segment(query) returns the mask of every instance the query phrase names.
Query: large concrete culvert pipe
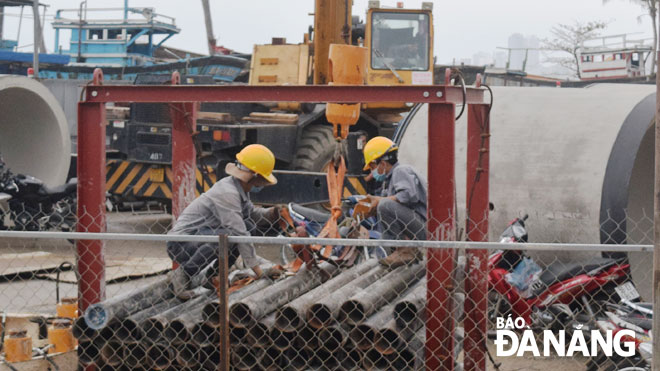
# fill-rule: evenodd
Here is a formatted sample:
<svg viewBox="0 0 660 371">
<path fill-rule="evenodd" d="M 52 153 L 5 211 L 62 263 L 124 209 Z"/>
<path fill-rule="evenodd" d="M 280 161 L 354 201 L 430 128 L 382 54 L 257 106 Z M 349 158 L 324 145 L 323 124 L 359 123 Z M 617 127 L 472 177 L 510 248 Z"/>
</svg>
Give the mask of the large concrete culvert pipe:
<svg viewBox="0 0 660 371">
<path fill-rule="evenodd" d="M 56 99 L 47 88 L 37 81 L 25 77 L 9 75 L 1 75 L 0 80 L 0 152 L 8 166 L 14 173 L 21 173 L 31 175 L 40 179 L 47 184 L 52 186 L 64 183 L 69 169 L 71 144 L 67 122 L 63 111 Z"/>
<path fill-rule="evenodd" d="M 653 207 L 654 141 L 653 124 L 655 109 L 655 85 L 597 84 L 587 88 L 547 88 L 493 87 L 494 103 L 491 115 L 491 151 L 490 198 L 496 209 L 490 214 L 490 240 L 495 240 L 511 219 L 526 213 L 530 215 L 528 225 L 530 242 L 603 243 L 653 243 Z M 427 106 L 422 106 L 410 119 L 400 141 L 400 160 L 415 166 L 425 176 L 427 167 Z M 466 174 L 466 112 L 456 125 L 456 187 L 460 219 L 464 213 Z M 650 282 L 651 254 L 635 253 L 630 256 L 633 267 L 633 276 L 643 296 L 650 300 L 650 286 L 641 282 Z M 560 253 L 543 254 L 541 261 L 547 264 L 555 259 L 567 261 L 594 254 Z"/>
</svg>

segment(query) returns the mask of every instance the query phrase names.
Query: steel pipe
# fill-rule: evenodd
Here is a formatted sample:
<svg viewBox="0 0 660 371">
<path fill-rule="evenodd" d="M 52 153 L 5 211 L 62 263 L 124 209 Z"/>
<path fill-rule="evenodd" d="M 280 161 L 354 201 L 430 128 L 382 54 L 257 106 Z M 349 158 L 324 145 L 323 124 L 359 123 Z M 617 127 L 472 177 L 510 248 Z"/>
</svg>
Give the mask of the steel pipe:
<svg viewBox="0 0 660 371">
<path fill-rule="evenodd" d="M 268 287 L 272 284 L 269 280 L 262 279 L 248 285 L 234 292 L 229 295 L 229 305 L 230 305 Z M 216 299 L 208 303 L 203 307 L 202 314 L 202 320 L 212 326 L 220 326 L 219 319 L 219 302 L 217 298 Z"/>
<path fill-rule="evenodd" d="M 281 370 L 285 368 L 289 363 L 285 354 L 286 353 L 279 350 L 272 346 L 266 348 L 263 354 L 259 360 L 258 359 L 258 364 L 261 369 L 270 371 L 271 370 Z"/>
<path fill-rule="evenodd" d="M 126 317 L 131 314 L 152 306 L 164 300 L 170 299 L 174 296 L 169 287 L 169 278 L 167 277 L 122 295 L 119 295 L 99 303 L 93 304 L 87 309 L 84 316 L 88 326 L 93 329 L 98 330 L 103 328 L 109 324 L 113 319 Z"/>
<path fill-rule="evenodd" d="M 101 344 L 99 342 L 100 339 L 98 337 L 90 340 L 80 340 L 78 347 L 78 357 L 80 362 L 84 364 L 91 364 L 97 362 L 100 358 L 100 348 Z"/>
<path fill-rule="evenodd" d="M 248 329 L 247 338 L 247 343 L 251 345 L 255 345 L 265 347 L 271 345 L 270 329 L 272 328 L 276 320 L 275 312 L 259 320 L 252 326 Z"/>
<path fill-rule="evenodd" d="M 191 333 L 191 337 L 193 342 L 198 345 L 202 346 L 214 344 L 218 344 L 220 334 L 219 333 L 218 328 L 214 327 L 202 322 L 199 322 L 193 326 Z"/>
<path fill-rule="evenodd" d="M 141 311 L 133 314 L 126 318 L 120 320 L 120 324 L 115 334 L 115 338 L 116 338 L 126 341 L 140 341 L 145 335 L 142 324 L 147 318 L 158 314 L 174 306 L 180 305 L 183 301 L 177 298 L 173 297 Z"/>
<path fill-rule="evenodd" d="M 397 328 L 396 321 L 393 319 L 380 328 L 377 332 L 374 338 L 374 348 L 378 351 L 384 354 L 392 354 L 398 349 L 403 349 L 408 345 L 408 341 L 414 334 L 416 330 L 423 326 L 421 321 L 414 321 L 406 327 L 401 329 Z"/>
<path fill-rule="evenodd" d="M 158 370 L 162 370 L 166 369 L 172 365 L 172 361 L 175 357 L 173 348 L 167 345 L 160 343 L 155 343 L 150 345 L 147 349 L 146 355 L 147 363 L 151 368 Z"/>
<path fill-rule="evenodd" d="M 343 354 L 345 355 L 341 362 L 342 368 L 346 370 L 352 370 L 358 368 L 361 363 L 362 365 L 363 352 L 355 348 L 345 345 L 343 349 Z"/>
<path fill-rule="evenodd" d="M 414 321 L 423 317 L 426 303 L 426 279 L 424 278 L 419 281 L 413 288 L 413 289 L 400 299 L 394 306 L 394 318 L 399 329 L 400 328 L 404 328 Z"/>
<path fill-rule="evenodd" d="M 363 367 L 368 370 L 378 369 L 379 370 L 389 370 L 393 368 L 393 365 L 397 355 L 393 354 L 387 355 L 381 353 L 374 349 L 372 349 L 364 353 L 363 360 Z"/>
<path fill-rule="evenodd" d="M 383 307 L 376 313 L 363 322 L 353 327 L 349 333 L 349 338 L 358 350 L 365 351 L 373 347 L 376 335 L 379 329 L 382 327 L 393 318 L 393 309 L 395 304 L 393 303 Z"/>
<path fill-rule="evenodd" d="M 334 321 L 336 312 L 342 302 L 356 291 L 365 288 L 383 276 L 388 273 L 387 269 L 379 265 L 366 272 L 359 278 L 345 285 L 331 294 L 324 297 L 310 306 L 306 314 L 308 324 L 317 329 L 329 325 Z"/>
<path fill-rule="evenodd" d="M 202 366 L 200 362 L 202 350 L 198 345 L 191 343 L 186 343 L 184 344 L 180 344 L 175 347 L 176 360 L 178 364 L 184 367 L 192 369 L 198 369 Z"/>
<path fill-rule="evenodd" d="M 218 345 L 214 344 L 215 345 L 209 345 L 202 348 L 203 361 L 202 362 L 202 367 L 204 370 L 215 371 L 217 370 L 220 363 L 220 351 Z"/>
<path fill-rule="evenodd" d="M 292 331 L 298 329 L 304 325 L 305 319 L 305 314 L 312 304 L 342 287 L 348 283 L 358 278 L 363 274 L 374 268 L 378 263 L 377 259 L 370 259 L 341 273 L 319 286 L 278 309 L 275 322 L 275 326 L 284 331 Z"/>
<path fill-rule="evenodd" d="M 75 338 L 79 340 L 90 340 L 99 334 L 96 330 L 89 328 L 84 318 L 85 317 L 78 317 L 73 323 L 72 329 L 72 333 Z"/>
<path fill-rule="evenodd" d="M 205 304 L 194 306 L 168 323 L 163 332 L 163 337 L 168 341 L 178 343 L 183 343 L 188 341 L 196 336 L 197 332 L 201 329 L 201 325 L 205 324 L 202 320 L 202 310 Z M 207 324 L 205 328 L 214 328 Z"/>
<path fill-rule="evenodd" d="M 109 341 L 105 342 L 100 351 L 100 357 L 107 365 L 112 366 L 117 366 L 121 364 L 124 358 L 123 354 L 124 345 L 119 341 Z"/>
<path fill-rule="evenodd" d="M 145 347 L 140 343 L 125 344 L 124 355 L 124 361 L 130 369 L 136 369 L 141 367 L 146 363 L 146 359 L 147 353 Z"/>
<path fill-rule="evenodd" d="M 229 320 L 232 325 L 237 326 L 248 326 L 254 324 L 256 320 L 262 317 L 266 314 L 272 312 L 284 304 L 316 287 L 322 283 L 323 276 L 332 276 L 337 272 L 338 268 L 332 264 L 325 262 L 316 268 L 306 267 L 301 270 L 294 276 L 285 279 L 278 282 L 256 294 L 251 295 L 237 303 L 231 305 L 229 315 Z"/>
<path fill-rule="evenodd" d="M 323 327 L 319 332 L 319 340 L 321 345 L 320 349 L 322 349 L 332 354 L 333 354 L 341 350 L 346 343 L 349 337 L 347 331 L 340 326 L 339 325 Z"/>
<path fill-rule="evenodd" d="M 278 328 L 274 326 L 269 330 L 269 335 L 273 346 L 277 349 L 283 351 L 292 347 L 297 337 L 297 331 L 283 331 Z"/>
<path fill-rule="evenodd" d="M 339 320 L 350 325 L 356 325 L 363 322 L 370 314 L 375 312 L 379 308 L 396 297 L 425 275 L 425 263 L 422 262 L 414 265 L 399 267 L 371 285 L 355 294 L 348 300 L 341 305 L 338 317 Z"/>
<path fill-rule="evenodd" d="M 313 357 L 313 352 L 308 348 L 290 348 L 285 353 L 287 358 L 289 362 L 289 366 L 296 370 L 308 370 L 311 366 L 311 361 Z"/>
<path fill-rule="evenodd" d="M 319 330 L 309 325 L 305 325 L 298 331 L 298 335 L 294 342 L 297 349 L 308 347 L 314 349 L 318 348 L 320 344 L 318 334 Z"/>
<path fill-rule="evenodd" d="M 264 356 L 265 350 L 261 347 L 253 346 L 247 347 L 249 346 L 240 345 L 233 348 L 231 354 L 231 359 L 233 367 L 239 370 L 251 370 L 258 366 L 258 361 Z"/>
<path fill-rule="evenodd" d="M 168 334 L 165 332 L 170 321 L 184 314 L 192 311 L 196 311 L 198 307 L 202 307 L 210 301 L 213 297 L 214 292 L 208 289 L 206 292 L 196 297 L 171 308 L 159 314 L 150 317 L 143 321 L 141 325 L 146 337 L 153 339 L 164 337 L 169 340 L 173 340 L 177 332 Z"/>
<path fill-rule="evenodd" d="M 248 342 L 247 337 L 248 339 L 248 328 L 242 327 L 236 327 L 230 326 L 230 344 L 233 345 L 237 345 L 244 344 Z"/>
<path fill-rule="evenodd" d="M 475 249 L 502 250 L 525 250 L 539 252 L 545 251 L 560 252 L 587 252 L 591 251 L 622 252 L 653 252 L 653 244 L 629 244 L 623 245 L 587 243 L 519 243 L 515 244 L 494 242 L 438 241 L 406 240 L 341 239 L 298 237 L 278 237 L 275 241 L 273 237 L 247 236 L 231 236 L 227 238 L 231 244 L 239 243 L 272 244 L 276 241 L 279 244 L 305 244 L 314 243 L 319 245 L 380 247 L 407 247 L 433 249 L 444 249 L 451 248 L 471 250 Z M 217 237 L 194 235 L 136 234 L 128 233 L 67 232 L 46 231 L 42 232 L 24 231 L 0 231 L 0 238 L 20 238 L 43 239 L 78 240 L 160 241 L 197 242 L 217 243 Z"/>
</svg>

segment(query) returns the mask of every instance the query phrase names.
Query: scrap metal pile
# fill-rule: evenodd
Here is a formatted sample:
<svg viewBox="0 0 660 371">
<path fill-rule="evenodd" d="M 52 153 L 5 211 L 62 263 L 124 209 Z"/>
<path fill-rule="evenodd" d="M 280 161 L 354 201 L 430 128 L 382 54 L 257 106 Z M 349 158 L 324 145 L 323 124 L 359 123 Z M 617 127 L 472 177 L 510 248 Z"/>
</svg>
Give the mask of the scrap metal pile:
<svg viewBox="0 0 660 371">
<path fill-rule="evenodd" d="M 232 368 L 237 369 L 305 369 L 321 367 L 346 369 L 361 368 L 414 369 L 422 367 L 425 335 L 423 318 L 426 295 L 425 262 L 389 270 L 372 259 L 348 269 L 341 269 L 327 262 L 311 269 L 302 269 L 295 275 L 274 282 L 262 279 L 230 293 L 228 302 Z M 158 369 L 180 368 L 201 369 L 215 369 L 220 360 L 219 343 L 220 330 L 219 303 L 215 291 L 197 287 L 194 298 L 184 302 L 174 297 L 166 279 L 91 306 L 74 325 L 74 334 L 80 341 L 80 361 L 101 366 Z"/>
</svg>

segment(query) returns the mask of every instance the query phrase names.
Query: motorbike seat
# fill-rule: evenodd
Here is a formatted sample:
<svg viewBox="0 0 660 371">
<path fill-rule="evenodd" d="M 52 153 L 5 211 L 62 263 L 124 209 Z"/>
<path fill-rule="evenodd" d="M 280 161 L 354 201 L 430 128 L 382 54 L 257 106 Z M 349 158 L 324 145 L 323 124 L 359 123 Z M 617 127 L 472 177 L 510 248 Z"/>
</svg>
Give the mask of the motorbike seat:
<svg viewBox="0 0 660 371">
<path fill-rule="evenodd" d="M 328 212 L 321 211 L 304 206 L 297 204 L 292 204 L 292 209 L 297 213 L 305 217 L 306 219 L 322 224 L 326 223 L 330 217 L 330 213 Z"/>
<path fill-rule="evenodd" d="M 50 187 L 45 184 L 42 189 L 43 191 L 43 195 L 48 195 L 48 196 L 64 194 L 75 193 L 77 188 L 77 178 L 73 178 L 65 184 L 59 185 L 54 187 Z"/>
<path fill-rule="evenodd" d="M 538 296 L 549 287 L 554 284 L 582 274 L 585 274 L 598 269 L 603 269 L 612 265 L 616 264 L 619 260 L 608 258 L 600 258 L 596 257 L 585 261 L 570 262 L 570 263 L 555 262 L 549 265 L 542 273 L 539 278 L 540 285 L 536 285 L 533 294 L 534 296 Z"/>
<path fill-rule="evenodd" d="M 644 318 L 629 316 L 623 316 L 622 319 L 634 325 L 638 326 L 647 331 L 650 331 L 652 328 L 652 319 L 650 318 Z"/>
</svg>

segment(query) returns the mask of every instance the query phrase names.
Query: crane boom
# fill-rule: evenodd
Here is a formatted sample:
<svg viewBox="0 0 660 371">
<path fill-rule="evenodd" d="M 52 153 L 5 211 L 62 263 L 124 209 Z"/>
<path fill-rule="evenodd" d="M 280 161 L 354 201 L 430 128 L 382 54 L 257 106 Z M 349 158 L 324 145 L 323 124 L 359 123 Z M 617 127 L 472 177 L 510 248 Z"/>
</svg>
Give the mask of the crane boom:
<svg viewBox="0 0 660 371">
<path fill-rule="evenodd" d="M 210 9 L 209 0 L 202 0 L 202 4 L 203 8 L 205 21 L 207 36 L 207 40 L 209 52 L 209 55 L 214 55 L 216 48 L 216 40 L 214 36 Z"/>
</svg>

